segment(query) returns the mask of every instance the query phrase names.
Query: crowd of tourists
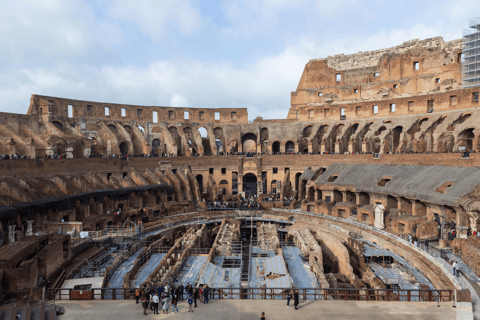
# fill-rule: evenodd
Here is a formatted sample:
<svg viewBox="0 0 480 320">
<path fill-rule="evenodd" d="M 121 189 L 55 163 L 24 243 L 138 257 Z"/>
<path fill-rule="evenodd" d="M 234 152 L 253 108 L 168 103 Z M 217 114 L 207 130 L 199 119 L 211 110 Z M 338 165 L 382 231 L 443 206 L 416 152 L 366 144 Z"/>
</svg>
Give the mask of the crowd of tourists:
<svg viewBox="0 0 480 320">
<path fill-rule="evenodd" d="M 159 309 L 161 309 L 164 314 L 168 314 L 169 309 L 171 308 L 173 313 L 179 312 L 178 305 L 180 301 L 186 301 L 189 308 L 188 312 L 193 312 L 193 308 L 197 308 L 197 300 L 204 304 L 208 304 L 210 289 L 207 285 L 201 285 L 195 288 L 191 285 L 184 286 L 181 284 L 177 286 L 173 284 L 166 284 L 165 286 L 161 285 L 157 287 L 149 287 L 137 288 L 135 291 L 136 304 L 141 303 L 144 315 L 146 315 L 149 308 L 155 314 L 159 314 Z"/>
</svg>

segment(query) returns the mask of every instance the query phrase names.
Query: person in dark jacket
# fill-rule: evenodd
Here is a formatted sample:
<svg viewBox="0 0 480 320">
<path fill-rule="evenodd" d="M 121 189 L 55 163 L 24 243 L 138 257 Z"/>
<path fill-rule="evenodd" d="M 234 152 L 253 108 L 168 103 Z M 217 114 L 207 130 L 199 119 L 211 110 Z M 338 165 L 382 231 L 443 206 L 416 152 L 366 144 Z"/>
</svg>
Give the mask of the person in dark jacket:
<svg viewBox="0 0 480 320">
<path fill-rule="evenodd" d="M 298 290 L 295 290 L 294 297 L 294 304 L 295 310 L 298 310 L 299 300 Z"/>
<path fill-rule="evenodd" d="M 209 291 L 208 287 L 204 286 L 203 291 L 204 300 L 204 304 L 207 303 L 208 303 L 208 299 L 209 299 L 208 295 L 208 291 Z"/>
<path fill-rule="evenodd" d="M 193 293 L 194 307 L 195 308 L 197 308 L 197 299 L 199 299 L 199 292 L 198 288 L 195 288 Z"/>
<path fill-rule="evenodd" d="M 179 294 L 179 300 L 183 301 L 184 299 L 183 295 L 184 293 L 184 288 L 183 284 L 180 284 L 178 288 Z"/>
</svg>

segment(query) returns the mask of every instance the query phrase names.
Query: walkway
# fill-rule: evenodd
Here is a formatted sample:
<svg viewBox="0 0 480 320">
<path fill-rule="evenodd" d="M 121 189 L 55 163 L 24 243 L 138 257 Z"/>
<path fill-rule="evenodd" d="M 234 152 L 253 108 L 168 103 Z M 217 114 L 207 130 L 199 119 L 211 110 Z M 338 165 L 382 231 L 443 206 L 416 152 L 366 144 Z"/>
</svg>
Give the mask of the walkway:
<svg viewBox="0 0 480 320">
<path fill-rule="evenodd" d="M 287 310 L 285 300 L 272 300 L 268 301 L 260 300 L 211 300 L 207 305 L 199 304 L 192 314 L 188 312 L 188 306 L 186 302 L 179 302 L 179 313 L 173 314 L 170 310 L 168 315 L 155 315 L 148 309 L 148 316 L 143 316 L 143 309 L 132 300 L 120 301 L 57 301 L 57 304 L 65 307 L 65 314 L 57 318 L 61 320 L 74 320 L 97 319 L 111 320 L 140 318 L 145 319 L 187 319 L 255 320 L 259 319 L 261 312 L 266 312 L 266 319 L 300 319 L 304 320 L 315 319 L 333 319 L 378 320 L 382 319 L 397 320 L 403 319 L 416 320 L 442 320 L 463 319 L 457 316 L 457 308 L 452 308 L 451 303 L 442 303 L 439 308 L 436 303 L 420 302 L 368 302 L 316 301 L 301 301 L 298 312 L 292 307 Z"/>
</svg>

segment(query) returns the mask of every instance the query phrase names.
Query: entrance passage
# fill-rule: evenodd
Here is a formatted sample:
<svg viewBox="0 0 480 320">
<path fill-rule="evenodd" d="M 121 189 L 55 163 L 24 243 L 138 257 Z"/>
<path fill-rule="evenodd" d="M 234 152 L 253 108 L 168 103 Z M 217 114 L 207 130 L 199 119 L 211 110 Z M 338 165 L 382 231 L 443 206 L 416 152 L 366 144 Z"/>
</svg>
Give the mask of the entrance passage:
<svg viewBox="0 0 480 320">
<path fill-rule="evenodd" d="M 252 174 L 253 173 L 249 173 L 243 176 L 243 188 L 246 196 L 250 195 L 248 194 L 255 195 L 257 194 L 257 179 L 256 175 Z"/>
</svg>

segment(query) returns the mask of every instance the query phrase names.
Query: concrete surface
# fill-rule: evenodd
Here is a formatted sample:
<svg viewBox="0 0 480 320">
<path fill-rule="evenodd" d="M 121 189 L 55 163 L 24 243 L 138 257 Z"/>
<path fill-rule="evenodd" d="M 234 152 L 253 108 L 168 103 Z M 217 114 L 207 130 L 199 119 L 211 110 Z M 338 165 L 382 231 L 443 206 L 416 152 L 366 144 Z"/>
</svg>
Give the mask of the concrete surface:
<svg viewBox="0 0 480 320">
<path fill-rule="evenodd" d="M 97 319 L 110 320 L 143 318 L 148 319 L 220 319 L 224 320 L 235 319 L 260 319 L 261 312 L 266 312 L 266 319 L 341 319 L 369 320 L 382 319 L 420 319 L 456 319 L 456 308 L 452 308 L 452 303 L 442 303 L 438 308 L 436 303 L 422 302 L 418 303 L 406 302 L 376 302 L 306 301 L 300 303 L 299 310 L 295 311 L 293 307 L 287 308 L 286 301 L 241 300 L 211 300 L 209 304 L 199 304 L 192 314 L 188 312 L 188 304 L 184 302 L 179 302 L 179 313 L 172 314 L 170 307 L 169 315 L 165 315 L 160 311 L 160 315 L 153 315 L 152 311 L 148 310 L 147 315 L 143 317 L 143 311 L 140 304 L 136 305 L 134 300 L 121 301 L 57 301 L 56 303 L 65 307 L 65 314 L 59 317 L 60 320 L 72 320 Z"/>
</svg>

